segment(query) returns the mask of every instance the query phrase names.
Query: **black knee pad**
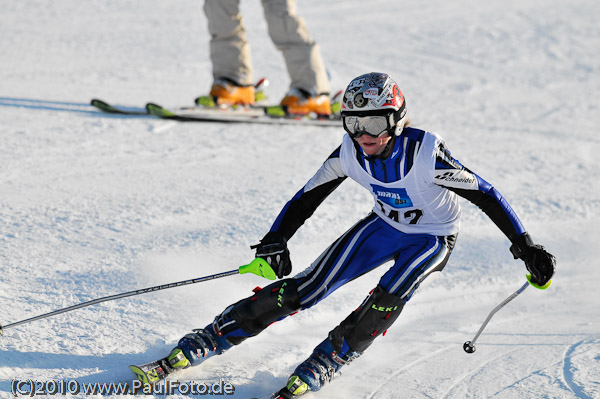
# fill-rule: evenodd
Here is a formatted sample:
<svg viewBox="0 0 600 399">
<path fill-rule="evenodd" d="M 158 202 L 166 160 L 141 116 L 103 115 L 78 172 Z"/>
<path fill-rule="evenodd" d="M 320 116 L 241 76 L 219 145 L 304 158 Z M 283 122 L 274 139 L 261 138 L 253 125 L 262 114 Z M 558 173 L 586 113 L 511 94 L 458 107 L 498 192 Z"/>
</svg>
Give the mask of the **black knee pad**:
<svg viewBox="0 0 600 399">
<path fill-rule="evenodd" d="M 233 305 L 231 312 L 231 316 L 241 328 L 252 335 L 256 335 L 271 324 L 300 309 L 300 305 L 297 288 L 297 283 L 295 279 L 285 279 L 274 283 L 260 290 L 253 296 L 240 301 Z"/>
<path fill-rule="evenodd" d="M 333 347 L 339 354 L 342 349 L 344 338 L 348 345 L 353 351 L 362 352 L 368 348 L 376 337 L 385 332 L 394 322 L 398 317 L 401 312 L 405 302 L 398 296 L 387 293 L 382 287 L 377 286 L 372 293 L 359 308 L 352 313 L 338 326 L 330 332 L 329 337 Z"/>
</svg>

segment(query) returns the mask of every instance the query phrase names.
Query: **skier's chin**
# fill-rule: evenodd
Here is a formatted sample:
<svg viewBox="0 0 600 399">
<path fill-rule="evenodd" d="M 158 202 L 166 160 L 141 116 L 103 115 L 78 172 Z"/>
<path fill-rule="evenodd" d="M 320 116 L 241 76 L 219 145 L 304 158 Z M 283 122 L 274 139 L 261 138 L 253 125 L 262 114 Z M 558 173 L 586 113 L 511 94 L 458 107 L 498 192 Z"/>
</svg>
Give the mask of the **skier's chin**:
<svg viewBox="0 0 600 399">
<path fill-rule="evenodd" d="M 370 144 L 368 145 L 363 145 L 362 147 L 365 154 L 370 156 L 375 155 L 377 154 L 378 146 L 374 144 Z"/>
<path fill-rule="evenodd" d="M 377 155 L 382 151 L 384 147 L 385 146 L 380 143 L 376 142 L 362 142 L 364 143 L 360 143 L 360 145 L 365 154 L 369 156 Z"/>
</svg>

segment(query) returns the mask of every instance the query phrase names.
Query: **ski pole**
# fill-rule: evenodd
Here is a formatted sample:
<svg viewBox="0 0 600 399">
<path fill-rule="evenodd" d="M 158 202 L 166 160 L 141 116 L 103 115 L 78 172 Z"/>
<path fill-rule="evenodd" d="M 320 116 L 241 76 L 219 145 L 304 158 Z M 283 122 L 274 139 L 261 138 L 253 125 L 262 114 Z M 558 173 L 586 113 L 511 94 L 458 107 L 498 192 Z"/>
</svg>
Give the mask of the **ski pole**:
<svg viewBox="0 0 600 399">
<path fill-rule="evenodd" d="M 463 344 L 463 348 L 465 352 L 470 353 L 474 353 L 476 349 L 475 343 L 478 338 L 496 312 L 497 312 L 507 304 L 514 299 L 526 289 L 530 284 L 536 288 L 541 289 L 545 289 L 549 287 L 551 283 L 551 280 L 546 284 L 542 286 L 531 282 L 531 276 L 529 273 L 527 276 L 527 282 L 516 291 L 498 305 L 490 312 L 480 328 L 471 341 L 467 341 Z"/>
<path fill-rule="evenodd" d="M 4 330 L 17 326 L 71 311 L 96 304 L 118 299 L 147 293 L 177 287 L 198 283 L 239 274 L 251 273 L 272 280 L 276 280 L 276 275 L 269 264 L 263 258 L 255 258 L 251 263 L 241 266 L 237 269 L 207 276 L 176 282 L 145 288 L 104 297 L 92 300 L 47 313 L 27 319 L 12 323 L 4 326 L 0 325 L 0 335 L 3 335 Z"/>
</svg>

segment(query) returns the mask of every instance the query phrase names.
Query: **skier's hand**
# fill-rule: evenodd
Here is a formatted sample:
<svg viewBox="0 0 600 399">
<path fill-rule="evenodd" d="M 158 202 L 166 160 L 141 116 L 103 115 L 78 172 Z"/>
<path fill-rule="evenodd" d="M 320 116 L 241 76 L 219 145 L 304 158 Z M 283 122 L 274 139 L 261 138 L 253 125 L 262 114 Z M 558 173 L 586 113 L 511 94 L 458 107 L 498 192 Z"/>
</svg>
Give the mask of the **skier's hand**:
<svg viewBox="0 0 600 399">
<path fill-rule="evenodd" d="M 267 261 L 279 278 L 283 278 L 291 273 L 292 267 L 290 256 L 285 237 L 279 233 L 275 232 L 268 232 L 259 244 L 251 246 L 252 249 L 256 248 L 256 257 L 260 257 Z"/>
<path fill-rule="evenodd" d="M 541 286 L 545 285 L 552 277 L 555 271 L 556 260 L 554 256 L 546 251 L 542 245 L 534 244 L 529 234 L 525 233 L 514 241 L 510 249 L 515 259 L 523 259 L 527 269 L 531 274 L 531 280 L 532 282 Z"/>
</svg>

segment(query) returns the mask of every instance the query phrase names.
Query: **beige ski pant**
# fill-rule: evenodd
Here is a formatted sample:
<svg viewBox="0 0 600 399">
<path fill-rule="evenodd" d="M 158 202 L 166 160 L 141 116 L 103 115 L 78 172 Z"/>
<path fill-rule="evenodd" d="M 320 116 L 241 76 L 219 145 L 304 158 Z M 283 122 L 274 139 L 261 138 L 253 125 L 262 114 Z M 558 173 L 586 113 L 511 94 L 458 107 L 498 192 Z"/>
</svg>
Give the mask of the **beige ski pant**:
<svg viewBox="0 0 600 399">
<path fill-rule="evenodd" d="M 290 87 L 300 88 L 316 94 L 329 93 L 330 89 L 326 72 L 318 44 L 311 39 L 303 19 L 296 15 L 296 0 L 261 0 L 268 27 L 269 34 L 276 47 L 282 52 L 291 81 Z M 249 43 L 246 38 L 246 32 L 239 8 L 239 0 L 205 0 L 204 10 L 208 20 L 208 26 L 211 37 L 210 44 L 210 54 L 213 65 L 213 75 L 215 79 L 222 77 L 230 78 L 242 85 L 249 85 L 254 83 Z"/>
</svg>

